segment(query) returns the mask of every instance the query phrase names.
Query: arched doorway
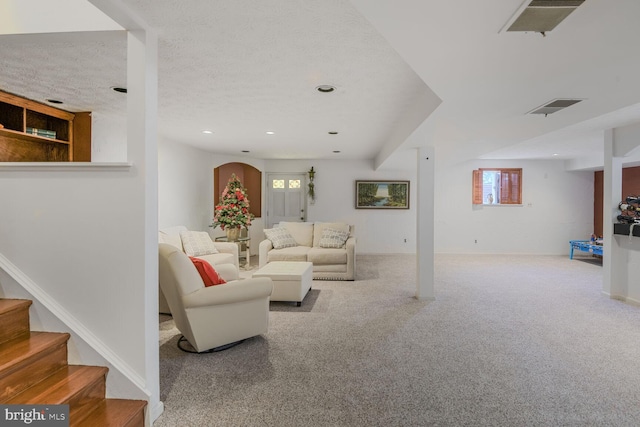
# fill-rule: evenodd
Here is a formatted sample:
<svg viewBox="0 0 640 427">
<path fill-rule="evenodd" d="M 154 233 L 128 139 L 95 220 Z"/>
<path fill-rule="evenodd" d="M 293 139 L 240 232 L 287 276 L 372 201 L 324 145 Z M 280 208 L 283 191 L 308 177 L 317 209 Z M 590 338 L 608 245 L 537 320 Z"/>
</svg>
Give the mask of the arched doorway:
<svg viewBox="0 0 640 427">
<path fill-rule="evenodd" d="M 242 163 L 235 162 L 222 165 L 214 169 L 214 207 L 219 203 L 221 194 L 233 173 L 240 180 L 247 191 L 247 196 L 250 202 L 249 211 L 257 218 L 262 217 L 262 172 L 250 165 Z"/>
</svg>

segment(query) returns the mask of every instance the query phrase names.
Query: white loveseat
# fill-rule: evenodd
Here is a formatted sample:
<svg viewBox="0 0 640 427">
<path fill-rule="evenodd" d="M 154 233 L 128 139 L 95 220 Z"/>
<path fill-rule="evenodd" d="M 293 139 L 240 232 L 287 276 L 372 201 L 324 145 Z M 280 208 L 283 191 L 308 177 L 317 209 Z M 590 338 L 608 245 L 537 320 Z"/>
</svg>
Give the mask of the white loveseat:
<svg viewBox="0 0 640 427">
<path fill-rule="evenodd" d="M 222 242 L 212 242 L 217 253 L 211 253 L 200 255 L 195 255 L 195 257 L 206 261 L 213 266 L 220 276 L 226 281 L 238 280 L 239 276 L 239 264 L 238 247 L 236 243 Z M 180 251 L 185 252 L 181 233 L 190 231 L 184 226 L 174 226 L 159 230 L 159 243 L 164 243 L 169 244 L 179 249 Z M 159 313 L 171 313 L 165 297 L 160 288 L 159 297 Z"/>
<path fill-rule="evenodd" d="M 305 261 L 313 263 L 313 279 L 320 280 L 355 280 L 355 259 L 356 239 L 354 235 L 354 226 L 345 223 L 329 222 L 280 222 L 277 228 L 284 228 L 295 242 L 285 247 L 274 248 L 274 242 L 268 237 L 259 244 L 259 266 L 262 267 L 272 261 Z M 343 245 L 339 247 L 326 247 L 327 237 L 333 231 L 341 232 L 347 237 Z M 265 230 L 266 235 L 270 235 L 270 230 Z"/>
</svg>

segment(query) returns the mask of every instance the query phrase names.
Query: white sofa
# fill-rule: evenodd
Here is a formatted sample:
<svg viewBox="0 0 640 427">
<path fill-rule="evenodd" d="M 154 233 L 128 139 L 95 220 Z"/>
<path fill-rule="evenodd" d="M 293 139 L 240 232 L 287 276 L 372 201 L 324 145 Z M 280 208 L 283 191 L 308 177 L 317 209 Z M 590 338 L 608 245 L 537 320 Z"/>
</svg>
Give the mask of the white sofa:
<svg viewBox="0 0 640 427">
<path fill-rule="evenodd" d="M 200 255 L 195 257 L 208 261 L 213 266 L 224 264 L 234 264 L 237 270 L 239 268 L 238 247 L 236 243 L 222 242 L 213 242 L 218 252 L 214 254 Z M 184 226 L 174 226 L 159 230 L 159 243 L 165 243 L 170 244 L 185 252 L 182 240 L 180 233 L 184 231 L 190 231 Z"/>
<path fill-rule="evenodd" d="M 222 242 L 212 242 L 218 252 L 216 253 L 195 256 L 195 257 L 206 261 L 213 266 L 222 278 L 226 281 L 238 280 L 239 276 L 239 262 L 238 247 L 236 243 Z M 164 243 L 169 244 L 179 249 L 180 251 L 185 252 L 181 236 L 181 232 L 190 231 L 184 226 L 174 226 L 159 230 L 159 243 Z M 165 297 L 160 288 L 159 297 L 159 313 L 171 313 Z"/>
<path fill-rule="evenodd" d="M 295 246 L 286 247 L 275 249 L 272 241 L 267 238 L 259 244 L 259 268 L 270 262 L 277 261 L 304 261 L 313 263 L 313 279 L 320 280 L 355 280 L 355 259 L 356 239 L 354 235 L 354 226 L 345 223 L 331 222 L 280 222 L 277 228 L 285 228 L 295 241 Z M 337 230 L 347 233 L 348 237 L 342 247 L 334 248 L 322 247 L 321 242 L 324 232 L 329 229 Z M 266 235 L 270 230 L 265 230 Z"/>
</svg>

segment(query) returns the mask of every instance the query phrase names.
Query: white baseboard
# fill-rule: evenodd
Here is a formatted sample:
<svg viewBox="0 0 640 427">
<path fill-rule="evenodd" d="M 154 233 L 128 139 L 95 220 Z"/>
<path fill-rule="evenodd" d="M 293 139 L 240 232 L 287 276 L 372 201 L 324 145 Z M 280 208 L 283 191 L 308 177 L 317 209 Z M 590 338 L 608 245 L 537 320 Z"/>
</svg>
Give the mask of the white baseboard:
<svg viewBox="0 0 640 427">
<path fill-rule="evenodd" d="M 603 291 L 602 290 L 602 294 L 612 299 L 627 303 L 628 304 L 640 307 L 640 300 L 633 298 L 625 296 L 619 295 L 613 295 L 607 292 Z"/>
<path fill-rule="evenodd" d="M 151 426 L 164 411 L 164 405 L 162 401 L 159 401 L 153 408 L 149 408 L 147 412 L 147 416 L 145 418 L 145 425 L 147 426 Z"/>
</svg>

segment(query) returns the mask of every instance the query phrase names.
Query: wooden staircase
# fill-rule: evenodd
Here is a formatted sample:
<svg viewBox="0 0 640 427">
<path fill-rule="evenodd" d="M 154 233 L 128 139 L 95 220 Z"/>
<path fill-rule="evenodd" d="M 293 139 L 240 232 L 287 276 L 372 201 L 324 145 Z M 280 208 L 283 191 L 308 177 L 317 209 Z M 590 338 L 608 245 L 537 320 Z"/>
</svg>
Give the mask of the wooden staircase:
<svg viewBox="0 0 640 427">
<path fill-rule="evenodd" d="M 144 412 L 147 402 L 139 400 L 105 399 L 107 367 L 83 366 L 67 365 L 67 347 L 69 333 L 31 332 L 29 321 L 29 308 L 32 302 L 28 300 L 0 299 L 0 404 L 68 404 L 70 426 L 113 427 L 125 427 L 144 426 Z"/>
</svg>

